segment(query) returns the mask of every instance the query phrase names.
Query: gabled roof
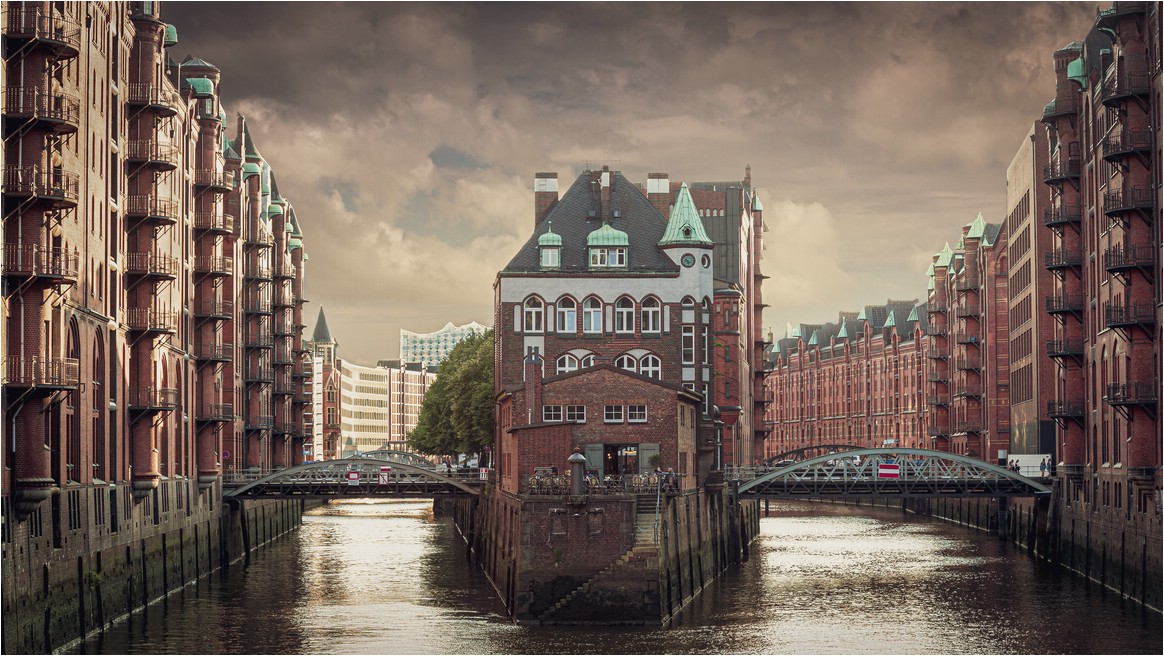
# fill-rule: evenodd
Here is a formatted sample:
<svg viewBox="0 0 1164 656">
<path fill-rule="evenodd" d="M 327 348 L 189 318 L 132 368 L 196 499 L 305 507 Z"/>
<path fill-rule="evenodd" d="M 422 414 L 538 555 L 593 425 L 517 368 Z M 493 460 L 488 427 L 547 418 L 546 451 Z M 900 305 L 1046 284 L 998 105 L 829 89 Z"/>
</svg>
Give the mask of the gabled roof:
<svg viewBox="0 0 1164 656">
<path fill-rule="evenodd" d="M 679 190 L 675 203 L 672 207 L 666 230 L 662 238 L 659 242 L 659 246 L 687 245 L 714 246 L 714 242 L 708 237 L 687 185 L 684 183 Z"/>
<path fill-rule="evenodd" d="M 621 275 L 644 273 L 675 273 L 680 269 L 658 246 L 668 223 L 638 187 L 616 171 L 612 170 L 609 207 L 620 215 L 610 217 L 607 227 L 603 225 L 597 198 L 591 192 L 591 175 L 588 171 L 580 175 L 549 212 L 544 221 L 553 221 L 554 232 L 562 239 L 560 267 L 553 270 L 554 275 L 569 271 L 589 272 L 587 246 L 591 234 L 607 228 L 600 236 L 617 237 L 616 233 L 624 233 L 628 238 L 627 267 L 610 272 Z M 540 272 L 539 239 L 544 232 L 539 225 L 500 274 Z"/>
<path fill-rule="evenodd" d="M 966 236 L 967 239 L 982 239 L 985 233 L 986 223 L 981 213 L 979 213 L 976 219 L 968 224 L 967 225 L 970 229 Z"/>
<path fill-rule="evenodd" d="M 949 267 L 952 261 L 953 251 L 947 241 L 943 249 L 943 250 L 935 254 L 938 258 L 934 264 L 938 267 Z"/>
<path fill-rule="evenodd" d="M 1000 233 L 1001 233 L 1003 226 L 1002 224 L 987 224 L 985 230 L 983 241 L 983 246 L 992 246 L 996 243 Z"/>
</svg>

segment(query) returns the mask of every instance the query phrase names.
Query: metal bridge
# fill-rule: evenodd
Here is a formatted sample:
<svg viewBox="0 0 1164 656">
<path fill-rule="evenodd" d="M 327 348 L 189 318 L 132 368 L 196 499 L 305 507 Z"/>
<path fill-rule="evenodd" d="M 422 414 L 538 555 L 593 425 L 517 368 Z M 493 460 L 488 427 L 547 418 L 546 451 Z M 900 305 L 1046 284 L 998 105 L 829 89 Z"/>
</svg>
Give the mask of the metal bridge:
<svg viewBox="0 0 1164 656">
<path fill-rule="evenodd" d="M 726 472 L 726 478 L 737 485 L 737 494 L 743 498 L 823 499 L 847 497 L 886 498 L 922 497 L 1007 497 L 1014 496 L 1037 497 L 1051 494 L 1051 488 L 1039 481 L 975 458 L 932 450 L 905 448 L 845 448 L 836 452 L 789 463 L 788 458 L 806 450 L 775 456 L 770 461 L 782 464 L 734 468 Z"/>
<path fill-rule="evenodd" d="M 430 498 L 452 496 L 478 496 L 484 483 L 477 472 L 467 474 L 446 472 L 414 454 L 392 451 L 377 451 L 363 454 L 359 457 L 315 462 L 271 472 L 244 472 L 224 480 L 224 500 L 295 498 L 335 499 L 340 498 Z"/>
</svg>

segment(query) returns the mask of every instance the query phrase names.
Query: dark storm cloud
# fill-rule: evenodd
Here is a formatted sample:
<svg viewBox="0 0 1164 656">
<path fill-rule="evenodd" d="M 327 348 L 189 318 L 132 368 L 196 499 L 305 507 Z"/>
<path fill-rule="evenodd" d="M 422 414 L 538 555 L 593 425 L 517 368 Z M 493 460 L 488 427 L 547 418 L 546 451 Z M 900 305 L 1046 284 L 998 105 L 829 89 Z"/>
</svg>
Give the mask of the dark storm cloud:
<svg viewBox="0 0 1164 656">
<path fill-rule="evenodd" d="M 308 296 L 325 306 L 347 356 L 364 363 L 395 355 L 399 327 L 428 332 L 449 321 L 490 323 L 493 277 L 532 227 L 531 177 L 535 171 L 559 171 L 565 184 L 585 161 L 617 161 L 631 179 L 643 180 L 647 171 L 668 171 L 673 179 L 738 179 L 749 162 L 767 210 L 766 321 L 779 331 L 786 321 L 828 321 L 838 311 L 893 296 L 924 296 L 927 259 L 980 211 L 993 223 L 1004 216 L 1005 166 L 1053 93 L 1052 51 L 1084 35 L 1094 18 L 1094 6 L 1083 3 L 482 3 L 181 3 L 165 4 L 164 18 L 178 27 L 180 54 L 191 53 L 219 66 L 226 109 L 248 114 L 255 137 L 300 216 L 310 260 Z M 893 254 L 873 262 L 869 249 Z"/>
</svg>

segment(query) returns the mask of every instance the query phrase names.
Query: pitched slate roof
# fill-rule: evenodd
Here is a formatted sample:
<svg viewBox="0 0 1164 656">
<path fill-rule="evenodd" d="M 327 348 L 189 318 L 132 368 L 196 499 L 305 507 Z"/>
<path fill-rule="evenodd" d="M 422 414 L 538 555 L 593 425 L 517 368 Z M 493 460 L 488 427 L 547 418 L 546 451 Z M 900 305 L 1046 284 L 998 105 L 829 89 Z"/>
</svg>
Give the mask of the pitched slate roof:
<svg viewBox="0 0 1164 656">
<path fill-rule="evenodd" d="M 591 175 L 587 172 L 579 176 L 506 266 L 502 269 L 501 274 L 541 272 L 538 248 L 539 238 L 549 231 L 549 222 L 553 220 L 553 232 L 558 234 L 562 239 L 561 266 L 552 273 L 576 271 L 600 275 L 606 271 L 593 271 L 588 268 L 587 240 L 591 233 L 604 227 L 598 198 L 591 193 Z M 610 207 L 620 213 L 620 217 L 612 218 L 608 225 L 628 235 L 627 267 L 623 269 L 611 269 L 609 273 L 619 275 L 642 273 L 675 273 L 680 269 L 658 246 L 668 223 L 638 188 L 617 171 L 611 171 Z M 595 217 L 589 216 L 593 209 Z"/>
<path fill-rule="evenodd" d="M 683 184 L 671 210 L 666 230 L 662 239 L 659 243 L 660 246 L 673 245 L 698 245 L 713 246 L 714 242 L 708 237 L 691 195 L 686 184 Z"/>
<path fill-rule="evenodd" d="M 323 307 L 321 305 L 313 335 L 312 340 L 316 342 L 333 342 L 326 320 Z"/>
</svg>

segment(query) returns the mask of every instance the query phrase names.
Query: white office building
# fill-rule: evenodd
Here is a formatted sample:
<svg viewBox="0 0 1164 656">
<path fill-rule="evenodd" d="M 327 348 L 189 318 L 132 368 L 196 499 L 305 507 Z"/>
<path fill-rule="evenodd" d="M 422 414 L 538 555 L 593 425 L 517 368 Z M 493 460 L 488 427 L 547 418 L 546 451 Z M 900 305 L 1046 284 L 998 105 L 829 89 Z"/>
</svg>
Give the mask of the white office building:
<svg viewBox="0 0 1164 656">
<path fill-rule="evenodd" d="M 450 322 L 438 331 L 427 333 L 417 333 L 401 329 L 400 334 L 400 360 L 409 363 L 416 362 L 431 368 L 441 364 L 452 349 L 461 341 L 474 334 L 483 334 L 488 328 L 475 322 L 459 326 L 455 326 Z"/>
</svg>

